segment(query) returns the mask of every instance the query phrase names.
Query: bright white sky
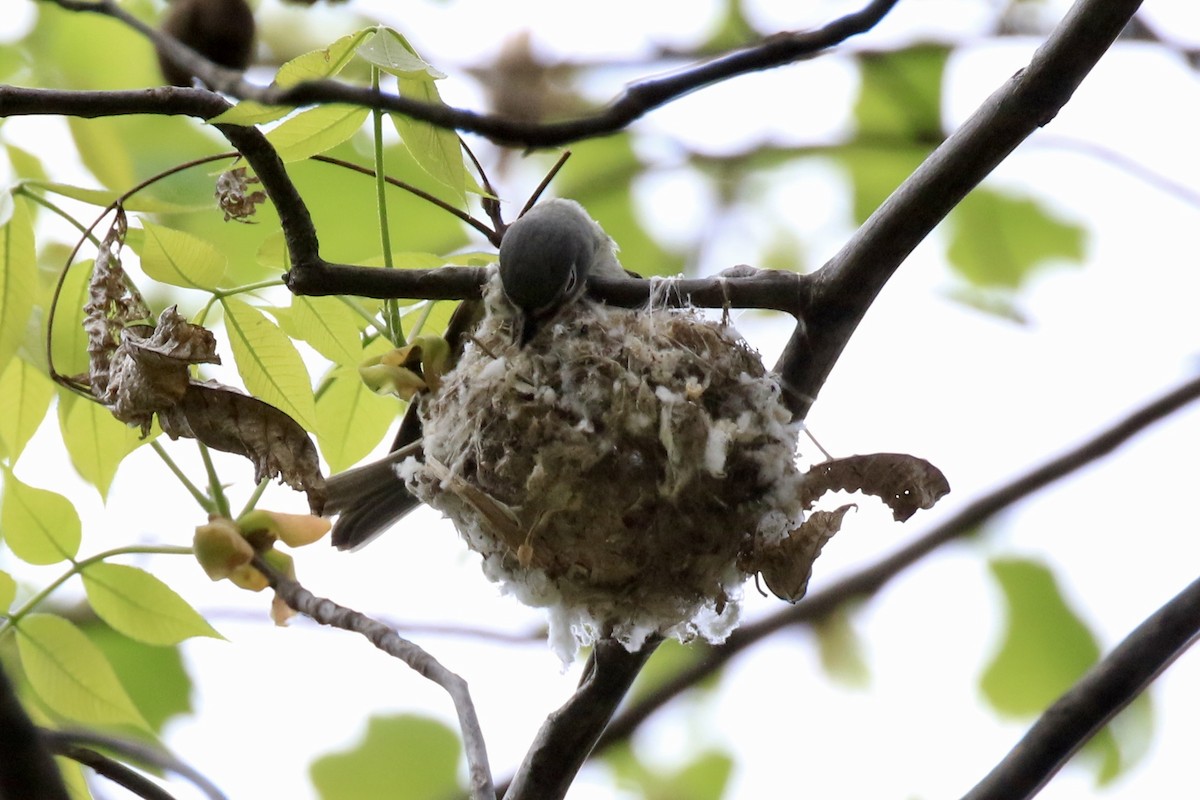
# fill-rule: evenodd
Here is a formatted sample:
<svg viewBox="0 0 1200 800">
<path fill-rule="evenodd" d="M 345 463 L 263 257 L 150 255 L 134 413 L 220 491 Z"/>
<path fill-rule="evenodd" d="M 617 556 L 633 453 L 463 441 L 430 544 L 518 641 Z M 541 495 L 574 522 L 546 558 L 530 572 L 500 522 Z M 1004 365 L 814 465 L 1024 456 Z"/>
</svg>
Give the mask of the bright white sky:
<svg viewBox="0 0 1200 800">
<path fill-rule="evenodd" d="M 1200 208 L 1058 142 L 1072 138 L 1111 149 L 1200 192 L 1200 82 L 1184 64 L 1143 47 L 1127 46 L 1110 54 L 1050 127 L 996 172 L 994 185 L 1032 194 L 1090 229 L 1086 266 L 1048 271 L 1020 299 L 1032 322 L 1024 329 L 961 307 L 946 297 L 953 283 L 936 239 L 919 248 L 881 295 L 821 395 L 809 422 L 825 447 L 837 454 L 895 451 L 925 456 L 944 470 L 954 489 L 942 507 L 901 526 L 866 502 L 818 562 L 812 589 L 907 540 L 986 489 L 1077 441 L 1194 371 L 1200 363 L 1197 252 Z M 738 763 L 728 797 L 954 797 L 966 790 L 1010 748 L 1027 723 L 999 721 L 979 703 L 977 679 L 999 639 L 998 600 L 982 561 L 989 555 L 1045 556 L 1053 562 L 1072 603 L 1109 647 L 1196 576 L 1200 541 L 1193 505 L 1200 409 L 1171 418 L 1112 457 L 1004 516 L 985 538 L 954 546 L 906 574 L 856 617 L 873 674 L 867 690 L 841 688 L 823 675 L 808 631 L 781 636 L 733 663 L 715 703 L 679 704 L 648 725 L 637 741 L 661 763 L 679 763 L 706 745 L 733 750 Z M 250 609 L 250 617 L 215 620 L 232 644 L 203 640 L 185 646 L 198 684 L 196 716 L 173 725 L 168 743 L 234 797 L 312 797 L 305 770 L 310 757 L 353 744 L 368 714 L 420 710 L 452 723 L 453 711 L 441 692 L 354 638 L 301 625 L 278 631 L 264 623 L 266 600 L 209 584 L 191 562 L 160 559 L 152 567 L 202 609 Z M 451 76 L 442 89 L 450 101 L 476 105 L 476 94 L 453 73 L 494 53 L 507 32 L 531 27 L 538 44 L 565 57 L 637 56 L 652 44 L 688 44 L 712 22 L 715 2 L 503 3 L 406 4 L 398 28 Z M 311 589 L 353 607 L 391 617 L 523 631 L 540 623 L 541 615 L 498 596 L 446 522 L 424 509 L 362 553 L 348 556 L 321 549 L 299 554 L 300 575 Z M 855 78 L 835 57 L 737 80 L 653 114 L 643 124 L 663 136 L 715 151 L 769 138 L 808 143 L 841 131 Z M 417 636 L 420 642 L 471 682 L 497 776 L 510 772 L 543 719 L 575 686 L 578 664 L 564 673 L 546 647 Z M 1191 796 L 1195 782 L 1195 742 L 1200 740 L 1200 657 L 1190 652 L 1154 688 L 1157 730 L 1152 751 L 1139 768 L 1100 794 L 1082 769 L 1067 769 L 1042 792 L 1047 800 Z M 79 491 L 93 550 L 136 536 L 169 543 L 187 540 L 194 521 L 177 516 L 188 499 L 176 488 L 148 491 L 159 463 L 144 451 L 131 458 L 106 507 Z M 847 204 L 832 166 L 812 165 L 766 179 L 763 190 L 774 212 L 798 233 L 814 266 L 832 254 L 849 233 Z M 1011 42 L 962 52 L 950 67 L 947 119 L 956 125 L 1002 80 L 1026 63 L 1033 42 Z M 678 170 L 666 168 L 647 182 L 640 197 L 645 215 L 672 241 L 698 236 L 705 219 L 706 195 Z M 949 36 L 971 29 L 973 3 L 908 0 L 862 45 L 890 43 L 914 30 Z M 743 234 L 752 219 L 718 222 L 703 271 L 754 260 L 758 243 Z M 813 25 L 855 6 L 853 2 L 800 4 L 807 17 L 786 17 L 797 4 L 747 3 L 755 16 L 785 28 Z M 790 329 L 787 320 L 746 313 L 738 324 L 771 364 Z M 1179 35 L 1200 41 L 1200 18 L 1188 3 L 1148 0 L 1145 12 Z M 571 800 L 614 797 L 604 771 L 587 769 Z M 23 461 L 23 479 L 62 490 L 61 465 Z M 750 590 L 744 615 L 753 619 L 780 607 Z M 390 0 L 358 3 L 385 19 L 397 15 Z"/>
</svg>

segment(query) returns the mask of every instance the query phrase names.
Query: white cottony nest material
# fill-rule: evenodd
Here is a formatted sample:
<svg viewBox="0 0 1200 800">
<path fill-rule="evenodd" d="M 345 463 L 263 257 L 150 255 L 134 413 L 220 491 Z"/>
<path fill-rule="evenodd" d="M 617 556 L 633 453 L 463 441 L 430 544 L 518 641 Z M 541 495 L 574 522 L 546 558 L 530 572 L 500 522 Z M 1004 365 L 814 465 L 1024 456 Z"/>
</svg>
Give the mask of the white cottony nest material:
<svg viewBox="0 0 1200 800">
<path fill-rule="evenodd" d="M 403 469 L 416 494 L 451 517 L 471 548 L 483 556 L 485 573 L 528 604 L 552 607 L 553 638 L 571 648 L 611 635 L 633 648 L 652 633 L 721 641 L 735 625 L 746 559 L 760 543 L 778 541 L 803 522 L 794 456 L 799 429 L 780 400 L 779 385 L 732 327 L 703 319 L 696 311 L 660 308 L 625 310 L 582 301 L 569 307 L 522 349 L 512 344 L 510 311 L 495 279 L 485 297 L 489 312 L 455 369 L 445 376 L 437 393 L 423 401 L 425 461 Z"/>
</svg>

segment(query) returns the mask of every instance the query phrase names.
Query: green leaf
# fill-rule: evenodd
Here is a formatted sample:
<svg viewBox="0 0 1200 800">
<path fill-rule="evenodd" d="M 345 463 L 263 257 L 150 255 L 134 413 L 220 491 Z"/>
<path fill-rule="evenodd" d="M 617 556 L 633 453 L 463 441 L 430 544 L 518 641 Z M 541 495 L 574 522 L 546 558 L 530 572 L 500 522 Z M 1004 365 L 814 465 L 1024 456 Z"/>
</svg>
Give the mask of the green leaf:
<svg viewBox="0 0 1200 800">
<path fill-rule="evenodd" d="M 431 177 L 451 191 L 460 203 L 465 202 L 465 189 L 469 184 L 460 141 L 455 131 L 435 126 L 427 122 L 398 114 L 390 114 L 392 121 L 403 142 L 419 166 Z M 441 104 L 441 97 L 431 79 L 398 78 L 398 90 L 402 96 L 432 104 Z"/>
<path fill-rule="evenodd" d="M 925 159 L 932 150 L 927 146 L 912 144 L 899 144 L 895 146 L 877 146 L 853 143 L 837 149 L 837 156 L 848 171 L 853 191 L 853 210 L 854 220 L 858 225 L 865 221 Z"/>
<path fill-rule="evenodd" d="M 670 771 L 657 771 L 647 766 L 626 743 L 605 752 L 604 759 L 614 771 L 619 785 L 636 790 L 638 796 L 648 800 L 675 800 L 682 797 L 691 800 L 719 800 L 724 795 L 733 767 L 733 761 L 727 754 L 712 750 L 703 751 L 681 769 Z"/>
<path fill-rule="evenodd" d="M 87 332 L 83 329 L 84 308 L 89 299 L 88 287 L 94 263 L 91 259 L 74 263 L 66 275 L 55 312 L 51 337 L 53 366 L 59 373 L 69 376 L 87 374 L 89 367 Z M 49 308 L 49 297 L 44 305 Z"/>
<path fill-rule="evenodd" d="M 17 646 L 23 668 L 30 685 L 47 707 L 59 714 L 84 724 L 127 724 L 143 729 L 149 728 L 118 679 L 111 665 L 100 650 L 72 623 L 58 616 L 46 614 L 34 614 L 22 619 L 17 626 Z"/>
<path fill-rule="evenodd" d="M 54 564 L 76 557 L 81 540 L 81 523 L 73 505 L 68 499 L 55 492 L 30 486 L 17 479 L 9 469 L 4 472 L 4 489 L 0 505 L 0 528 L 9 547 L 16 556 L 30 564 L 43 565 Z"/>
<path fill-rule="evenodd" d="M 1003 642 L 982 676 L 981 685 L 986 700 L 1000 713 L 1016 716 L 1028 716 L 1040 713 L 1078 680 L 1098 658 L 1100 650 L 1093 634 L 1066 603 L 1054 576 L 1045 565 L 1028 559 L 991 559 L 988 567 L 1003 593 L 1006 605 L 1007 619 Z"/>
<path fill-rule="evenodd" d="M 1052 261 L 1082 262 L 1084 252 L 1085 230 L 1080 226 L 1057 218 L 1045 207 L 1031 198 L 1017 197 L 986 189 L 977 189 L 966 197 L 947 218 L 950 240 L 948 256 L 954 269 L 971 283 L 979 286 L 1017 288 L 1038 268 Z"/>
<path fill-rule="evenodd" d="M 178 647 L 163 647 L 144 644 L 121 634 L 99 621 L 93 621 L 82 626 L 82 630 L 103 653 L 138 709 L 154 732 L 161 734 L 166 722 L 172 718 L 192 711 L 191 698 L 192 682 L 186 670 Z"/>
<path fill-rule="evenodd" d="M 419 56 L 404 37 L 393 29 L 384 27 L 377 30 L 375 34 L 364 41 L 358 48 L 358 54 L 382 70 L 398 77 L 414 77 L 421 75 L 434 79 L 446 78 L 445 74 L 435 68 Z"/>
<path fill-rule="evenodd" d="M 649 696 L 679 675 L 697 665 L 707 657 L 707 646 L 700 644 L 683 645 L 672 639 L 665 639 L 657 649 L 637 676 L 629 695 L 632 702 Z M 715 671 L 711 676 L 696 684 L 691 688 L 709 691 L 719 684 L 720 673 Z"/>
<path fill-rule="evenodd" d="M 845 608 L 840 608 L 831 614 L 820 619 L 813 628 L 817 636 L 820 661 L 827 674 L 837 682 L 852 688 L 865 688 L 870 682 L 870 672 L 864 656 L 862 643 Z"/>
<path fill-rule="evenodd" d="M 280 409 L 309 431 L 317 430 L 315 408 L 309 375 L 297 350 L 289 338 L 259 310 L 234 298 L 226 298 L 221 301 L 225 312 L 226 327 L 239 373 L 248 391 L 257 398 Z"/>
<path fill-rule="evenodd" d="M 11 217 L 0 229 L 0 371 L 4 370 L 26 338 L 27 328 L 37 297 L 37 267 L 32 220 L 25 199 L 11 197 Z"/>
<path fill-rule="evenodd" d="M 105 189 L 90 189 L 57 182 L 32 180 L 25 182 L 27 186 L 74 199 L 101 207 L 108 207 L 125 192 Z M 126 211 L 137 211 L 157 213 L 179 213 L 201 210 L 193 205 L 186 205 L 172 202 L 142 193 L 138 193 L 124 200 L 122 204 Z M 210 202 L 205 208 L 212 207 Z"/>
<path fill-rule="evenodd" d="M 243 100 L 220 114 L 207 120 L 209 125 L 224 124 L 251 126 L 267 123 L 284 117 L 292 111 L 292 107 L 265 105 L 252 100 Z"/>
<path fill-rule="evenodd" d="M 217 249 L 207 242 L 191 234 L 143 221 L 144 236 L 139 253 L 143 270 L 154 280 L 183 288 L 213 291 L 226 270 L 227 260 Z"/>
<path fill-rule="evenodd" d="M 3 407 L 0 417 L 0 442 L 11 463 L 15 463 L 44 418 L 54 393 L 53 383 L 42 371 L 21 358 L 15 358 L 9 362 L 8 367 L 0 372 L 0 397 Z"/>
<path fill-rule="evenodd" d="M 320 422 L 317 436 L 321 451 L 333 473 L 349 468 L 371 452 L 382 440 L 401 407 L 394 398 L 380 396 L 371 391 L 362 381 L 355 367 L 345 367 L 337 370 L 317 401 L 316 410 Z"/>
<path fill-rule="evenodd" d="M 154 434 L 142 440 L 138 429 L 130 427 L 114 418 L 105 406 L 66 391 L 59 393 L 58 409 L 61 432 L 73 466 L 86 481 L 95 486 L 102 498 L 106 497 L 119 466 L 127 455 L 153 438 Z"/>
<path fill-rule="evenodd" d="M 281 321 L 285 330 L 294 338 L 305 341 L 324 357 L 338 365 L 354 365 L 363 359 L 360 331 L 362 318 L 337 297 L 309 297 L 297 295 L 292 297 L 291 312 L 286 321 Z"/>
<path fill-rule="evenodd" d="M 1031 560 L 1014 559 L 992 559 L 988 566 L 1004 594 L 1007 610 L 1007 627 L 1002 645 L 980 679 L 985 699 L 1001 714 L 1029 718 L 1041 713 L 1075 683 L 1099 659 L 1100 649 L 1093 634 L 1065 602 L 1054 576 L 1046 566 Z M 1081 759 L 1090 763 L 1098 783 L 1105 784 L 1144 755 L 1152 728 L 1150 702 L 1145 694 L 1091 739 L 1081 752 Z"/>
<path fill-rule="evenodd" d="M 324 79 L 336 75 L 351 61 L 361 43 L 376 32 L 376 27 L 365 28 L 340 38 L 327 47 L 302 54 L 284 64 L 277 73 L 274 83 L 282 88 L 289 88 L 304 82 Z"/>
<path fill-rule="evenodd" d="M 285 162 L 302 160 L 326 151 L 349 139 L 360 130 L 369 113 L 369 109 L 349 105 L 329 104 L 302 111 L 286 120 L 267 134 L 267 138 L 275 147 L 281 159 Z"/>
<path fill-rule="evenodd" d="M 75 142 L 80 158 L 88 169 L 100 182 L 114 190 L 122 191 L 138 182 L 133 156 L 123 136 L 121 125 L 110 118 L 84 120 L 70 116 L 67 121 Z"/>
<path fill-rule="evenodd" d="M 456 796 L 460 790 L 457 779 L 457 767 L 460 751 L 458 734 L 439 722 L 411 715 L 370 718 L 364 741 L 352 750 L 319 757 L 310 766 L 310 776 L 321 800 L 354 800 L 385 797 L 395 800 L 427 800 L 431 798 Z"/>
<path fill-rule="evenodd" d="M 0 570 L 0 614 L 4 614 L 9 611 L 15 599 L 17 590 L 17 584 L 14 578 L 7 572 Z"/>
<path fill-rule="evenodd" d="M 900 51 L 863 53 L 859 57 L 861 84 L 854 111 L 858 129 L 858 139 L 887 139 L 919 142 L 934 145 L 942 141 L 941 108 L 942 80 L 949 49 L 940 45 L 920 44 Z"/>
<path fill-rule="evenodd" d="M 82 576 L 88 600 L 96 614 L 115 630 L 138 641 L 153 645 L 173 645 L 195 636 L 222 638 L 186 601 L 155 576 L 137 567 L 99 562 L 88 565 Z"/>
</svg>

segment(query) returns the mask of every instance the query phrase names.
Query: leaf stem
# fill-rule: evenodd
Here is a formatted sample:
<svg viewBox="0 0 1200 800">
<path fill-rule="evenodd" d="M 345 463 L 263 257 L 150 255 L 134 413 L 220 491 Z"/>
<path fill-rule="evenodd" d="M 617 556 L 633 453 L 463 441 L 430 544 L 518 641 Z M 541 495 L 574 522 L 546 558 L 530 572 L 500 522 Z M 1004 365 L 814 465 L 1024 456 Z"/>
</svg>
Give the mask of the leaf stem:
<svg viewBox="0 0 1200 800">
<path fill-rule="evenodd" d="M 377 108 L 372 110 L 375 182 L 381 246 L 383 255 L 384 267 L 388 269 L 394 268 L 386 199 L 386 188 L 383 145 L 383 112 Z M 383 312 L 388 337 L 396 348 L 403 346 L 405 341 L 398 304 L 395 299 L 384 300 Z M 378 93 L 380 86 L 380 69 L 372 64 L 371 71 L 371 86 Z"/>
<path fill-rule="evenodd" d="M 227 518 L 232 518 L 228 499 L 221 484 L 207 446 L 198 442 L 199 450 L 205 466 L 209 481 L 209 489 L 216 513 Z"/>
<path fill-rule="evenodd" d="M 213 501 L 200 490 L 186 475 L 169 455 L 164 447 L 155 439 L 149 443 L 155 452 L 207 514 L 212 514 L 216 509 Z"/>
<path fill-rule="evenodd" d="M 0 639 L 10 634 L 19 622 L 41 604 L 57 589 L 73 576 L 81 573 L 91 564 L 104 561 L 114 557 L 133 554 L 178 555 L 193 555 L 192 547 L 161 545 L 131 545 L 108 550 L 72 563 L 69 569 L 32 597 L 0 623 Z"/>
</svg>

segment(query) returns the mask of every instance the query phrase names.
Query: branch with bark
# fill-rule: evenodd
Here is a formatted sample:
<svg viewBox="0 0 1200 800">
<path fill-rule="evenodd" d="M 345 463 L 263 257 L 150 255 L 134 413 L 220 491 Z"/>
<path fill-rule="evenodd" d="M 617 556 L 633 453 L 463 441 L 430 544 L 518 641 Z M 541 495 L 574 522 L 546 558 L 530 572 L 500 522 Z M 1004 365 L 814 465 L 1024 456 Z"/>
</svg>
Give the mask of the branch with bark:
<svg viewBox="0 0 1200 800">
<path fill-rule="evenodd" d="M 266 576 L 277 597 L 290 608 L 321 624 L 359 634 L 385 653 L 400 660 L 422 676 L 442 687 L 452 699 L 457 713 L 468 765 L 471 798 L 475 800 L 494 800 L 495 794 L 483 736 L 466 681 L 443 665 L 433 656 L 414 643 L 400 636 L 395 630 L 358 612 L 340 605 L 328 599 L 315 596 L 295 580 L 279 572 L 260 556 L 255 555 L 252 565 Z"/>
</svg>

